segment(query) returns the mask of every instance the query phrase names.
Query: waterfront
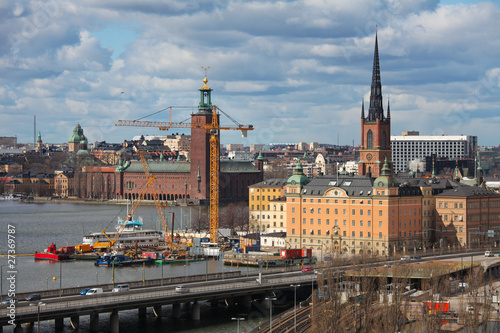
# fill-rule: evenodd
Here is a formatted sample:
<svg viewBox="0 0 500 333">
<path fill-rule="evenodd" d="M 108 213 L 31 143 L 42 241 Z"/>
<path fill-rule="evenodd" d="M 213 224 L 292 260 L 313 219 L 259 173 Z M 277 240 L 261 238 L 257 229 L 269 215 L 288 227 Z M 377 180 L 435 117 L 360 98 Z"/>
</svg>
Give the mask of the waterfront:
<svg viewBox="0 0 500 333">
<path fill-rule="evenodd" d="M 2 201 L 0 205 L 0 254 L 6 254 L 8 225 L 15 225 L 16 254 L 32 254 L 36 251 L 41 251 L 53 241 L 59 246 L 80 244 L 85 233 L 102 231 L 107 225 L 114 229 L 117 215 L 124 217 L 127 208 L 119 205 L 102 205 L 43 203 L 23 203 L 16 201 Z M 120 311 L 120 332 L 167 332 L 219 332 L 234 332 L 237 324 L 230 318 L 245 314 L 250 319 L 241 323 L 241 331 L 245 326 L 248 330 L 268 320 L 268 311 L 253 307 L 251 311 L 243 314 L 239 308 L 228 308 L 221 306 L 213 310 L 208 303 L 201 303 L 201 321 L 190 320 L 187 312 L 183 312 L 182 318 L 178 320 L 171 320 L 171 307 L 165 305 L 161 319 L 153 318 L 152 312 L 148 311 L 146 321 L 139 321 L 136 311 Z M 69 261 L 65 262 L 35 261 L 33 256 L 16 257 L 16 287 L 18 292 L 23 292 L 107 283 L 112 283 L 112 268 L 96 267 L 93 261 Z M 211 273 L 236 270 L 236 267 L 224 266 L 222 260 L 205 262 L 196 262 L 185 264 L 122 267 L 114 270 L 115 283 L 157 278 Z M 161 226 L 155 206 L 138 207 L 136 216 L 143 216 L 145 228 L 160 230 Z M 189 209 L 199 211 L 198 207 L 177 207 L 168 207 L 175 212 L 177 222 L 180 226 L 182 217 L 182 228 L 189 227 Z M 40 327 L 41 332 L 54 332 L 53 323 L 43 322 Z M 103 314 L 101 324 L 101 331 L 107 331 L 108 319 Z M 84 332 L 88 326 L 89 317 L 82 317 L 80 323 Z M 0 257 L 3 274 L 7 273 L 7 258 Z M 243 274 L 256 268 L 239 267 Z M 72 332 L 71 328 L 66 324 L 63 332 Z M 273 309 L 278 315 L 285 307 Z M 2 284 L 4 295 L 7 287 Z M 11 331 L 6 328 L 5 332 Z"/>
</svg>

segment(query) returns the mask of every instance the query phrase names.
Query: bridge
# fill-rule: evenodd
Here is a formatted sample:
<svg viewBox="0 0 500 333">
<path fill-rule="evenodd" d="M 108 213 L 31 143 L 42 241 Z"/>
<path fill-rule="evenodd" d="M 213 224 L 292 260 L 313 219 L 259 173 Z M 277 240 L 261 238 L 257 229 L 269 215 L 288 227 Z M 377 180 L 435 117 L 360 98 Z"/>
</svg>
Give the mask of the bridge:
<svg viewBox="0 0 500 333">
<path fill-rule="evenodd" d="M 312 272 L 304 273 L 300 272 L 284 272 L 262 274 L 262 282 L 258 283 L 258 274 L 242 276 L 240 272 L 231 272 L 230 276 L 226 273 L 224 279 L 220 279 L 181 283 L 190 289 L 188 293 L 176 293 L 175 288 L 178 284 L 168 284 L 138 288 L 133 287 L 135 283 L 129 283 L 132 287 L 131 291 L 116 293 L 107 292 L 90 296 L 76 294 L 67 295 L 67 289 L 59 297 L 43 298 L 43 306 L 37 306 L 38 302 L 19 301 L 14 308 L 3 305 L 0 311 L 0 328 L 11 325 L 15 326 L 14 332 L 23 332 L 23 323 L 33 324 L 40 321 L 53 320 L 55 324 L 55 331 L 63 328 L 65 318 L 69 318 L 71 326 L 76 330 L 79 326 L 80 316 L 90 316 L 90 332 L 99 332 L 99 313 L 112 313 L 109 317 L 111 332 L 119 332 L 119 311 L 138 309 L 139 317 L 145 317 L 147 308 L 152 308 L 156 317 L 161 316 L 162 306 L 171 305 L 174 319 L 180 316 L 181 304 L 190 304 L 192 320 L 200 320 L 200 307 L 199 302 L 207 301 L 213 304 L 223 301 L 230 305 L 235 303 L 242 304 L 245 308 L 250 308 L 254 300 L 273 296 L 279 291 L 291 292 L 291 284 L 300 284 L 314 288 L 316 281 L 316 275 Z M 103 289 L 110 289 L 107 285 Z M 266 308 L 271 305 L 265 304 Z"/>
</svg>

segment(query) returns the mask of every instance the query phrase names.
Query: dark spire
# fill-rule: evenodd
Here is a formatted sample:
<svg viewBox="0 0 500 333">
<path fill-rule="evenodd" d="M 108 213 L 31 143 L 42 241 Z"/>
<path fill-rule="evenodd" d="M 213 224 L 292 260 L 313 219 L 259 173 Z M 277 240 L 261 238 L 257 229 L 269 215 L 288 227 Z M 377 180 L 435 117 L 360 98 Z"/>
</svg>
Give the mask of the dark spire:
<svg viewBox="0 0 500 333">
<path fill-rule="evenodd" d="M 364 105 L 364 101 L 362 99 L 362 111 L 361 118 L 364 119 L 365 117 Z"/>
<path fill-rule="evenodd" d="M 382 98 L 382 88 L 380 76 L 379 56 L 378 47 L 378 37 L 376 33 L 375 45 L 374 58 L 373 66 L 372 79 L 370 99 L 370 103 L 368 119 L 370 121 L 374 121 L 377 119 L 384 120 Z"/>
<path fill-rule="evenodd" d="M 388 120 L 390 117 L 390 101 L 388 98 L 388 102 L 387 115 Z"/>
</svg>

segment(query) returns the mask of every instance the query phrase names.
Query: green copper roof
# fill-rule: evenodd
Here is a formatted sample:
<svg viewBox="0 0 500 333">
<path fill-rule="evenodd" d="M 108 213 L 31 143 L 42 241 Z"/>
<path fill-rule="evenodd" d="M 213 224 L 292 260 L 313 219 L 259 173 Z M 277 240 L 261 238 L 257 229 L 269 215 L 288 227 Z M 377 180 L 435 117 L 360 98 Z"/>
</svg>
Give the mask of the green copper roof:
<svg viewBox="0 0 500 333">
<path fill-rule="evenodd" d="M 288 178 L 287 183 L 287 184 L 296 185 L 303 185 L 301 186 L 308 184 L 311 180 L 303 173 L 303 169 L 299 159 L 292 176 Z"/>
<path fill-rule="evenodd" d="M 387 158 L 386 157 L 381 171 L 381 175 L 377 178 L 376 178 L 374 182 L 374 186 L 381 187 L 395 187 L 399 186 L 399 185 L 395 178 L 392 176 L 391 171 L 387 162 Z"/>
</svg>

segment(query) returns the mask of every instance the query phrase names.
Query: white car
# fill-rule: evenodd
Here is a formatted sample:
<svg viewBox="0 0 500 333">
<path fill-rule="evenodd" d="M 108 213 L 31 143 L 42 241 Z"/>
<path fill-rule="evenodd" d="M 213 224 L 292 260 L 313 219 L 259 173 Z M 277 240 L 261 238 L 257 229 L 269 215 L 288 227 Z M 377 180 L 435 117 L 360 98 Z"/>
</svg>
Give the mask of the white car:
<svg viewBox="0 0 500 333">
<path fill-rule="evenodd" d="M 129 291 L 130 289 L 129 285 L 127 284 L 120 284 L 122 285 L 117 285 L 113 288 L 112 292 L 120 292 Z"/>
<path fill-rule="evenodd" d="M 188 287 L 184 286 L 178 286 L 175 288 L 175 292 L 178 293 L 188 293 L 190 291 Z"/>
<path fill-rule="evenodd" d="M 493 257 L 494 255 L 495 254 L 491 251 L 485 251 L 485 257 Z"/>
</svg>

